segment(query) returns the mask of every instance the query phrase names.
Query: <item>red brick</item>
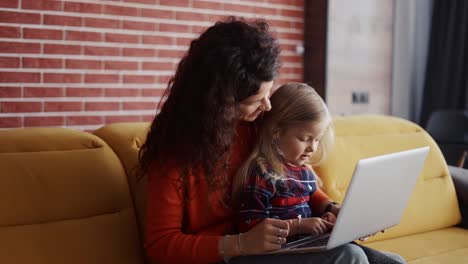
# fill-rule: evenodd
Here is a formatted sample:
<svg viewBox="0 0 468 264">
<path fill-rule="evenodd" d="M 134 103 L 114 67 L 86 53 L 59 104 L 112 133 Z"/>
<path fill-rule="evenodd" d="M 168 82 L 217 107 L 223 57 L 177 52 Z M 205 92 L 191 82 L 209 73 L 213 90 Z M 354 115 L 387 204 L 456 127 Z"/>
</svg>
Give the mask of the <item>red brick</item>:
<svg viewBox="0 0 468 264">
<path fill-rule="evenodd" d="M 121 48 L 109 47 L 88 46 L 87 46 L 84 46 L 84 53 L 85 55 L 104 56 L 120 56 L 121 52 Z"/>
<path fill-rule="evenodd" d="M 174 70 L 174 64 L 170 62 L 143 62 L 142 66 L 142 70 L 160 70 L 167 71 Z"/>
<path fill-rule="evenodd" d="M 44 102 L 44 111 L 47 112 L 65 112 L 78 111 L 82 111 L 83 109 L 82 102 L 77 102 L 64 101 L 60 102 Z"/>
<path fill-rule="evenodd" d="M 0 117 L 0 128 L 16 128 L 23 127 L 23 122 L 22 117 Z"/>
<path fill-rule="evenodd" d="M 101 61 L 95 60 L 85 60 L 71 59 L 67 59 L 65 62 L 65 66 L 66 68 L 75 69 L 101 69 Z"/>
<path fill-rule="evenodd" d="M 277 37 L 279 39 L 299 40 L 303 41 L 303 33 L 299 33 L 285 32 L 278 32 Z"/>
<path fill-rule="evenodd" d="M 19 0 L 3 0 L 1 1 L 0 2 L 0 7 L 5 8 L 18 8 L 19 4 Z"/>
<path fill-rule="evenodd" d="M 153 96 L 151 97 L 162 96 L 164 93 L 165 89 L 151 88 L 144 88 L 146 89 L 142 89 L 142 96 Z"/>
<path fill-rule="evenodd" d="M 174 37 L 162 36 L 147 36 L 143 35 L 142 38 L 142 43 L 145 44 L 155 44 L 166 45 L 170 45 L 174 44 Z"/>
<path fill-rule="evenodd" d="M 122 105 L 122 109 L 125 110 L 154 110 L 156 107 L 157 103 L 155 102 L 124 102 Z"/>
<path fill-rule="evenodd" d="M 159 4 L 161 5 L 178 6 L 188 7 L 189 5 L 189 0 L 159 0 Z"/>
<path fill-rule="evenodd" d="M 173 76 L 165 75 L 161 76 L 158 76 L 158 83 L 167 84 L 169 81 Z"/>
<path fill-rule="evenodd" d="M 148 84 L 155 83 L 155 76 L 151 75 L 126 75 L 125 74 L 123 83 L 146 83 Z"/>
<path fill-rule="evenodd" d="M 66 31 L 66 40 L 70 40 L 87 41 L 97 41 L 99 42 L 103 40 L 103 34 L 98 32 L 94 32 L 76 31 Z"/>
<path fill-rule="evenodd" d="M 80 125 L 96 125 L 103 124 L 104 122 L 104 117 L 102 116 L 67 116 L 66 119 L 66 124 L 67 126 Z"/>
<path fill-rule="evenodd" d="M 14 27 L 0 26 L 0 37 L 3 38 L 19 38 L 20 36 L 20 28 L 18 27 Z"/>
<path fill-rule="evenodd" d="M 175 16 L 173 11 L 165 10 L 144 9 L 143 9 L 141 9 L 141 17 L 146 17 L 164 19 L 174 19 Z"/>
<path fill-rule="evenodd" d="M 160 25 L 159 23 L 159 31 L 166 32 L 173 32 L 182 33 L 186 33 L 190 32 L 190 26 L 186 25 L 174 24 L 161 23 Z"/>
<path fill-rule="evenodd" d="M 59 30 L 39 29 L 35 29 L 23 28 L 23 37 L 26 39 L 45 39 L 62 40 L 63 38 L 63 31 Z"/>
<path fill-rule="evenodd" d="M 12 23 L 31 24 L 39 24 L 40 22 L 40 14 L 36 14 L 26 13 L 16 12 L 0 11 L 0 22 Z"/>
<path fill-rule="evenodd" d="M 303 10 L 293 10 L 284 9 L 280 10 L 282 16 L 285 16 L 298 18 L 302 18 L 304 17 L 304 13 Z"/>
<path fill-rule="evenodd" d="M 17 98 L 21 97 L 21 87 L 0 87 L 0 98 Z"/>
<path fill-rule="evenodd" d="M 106 33 L 105 36 L 105 41 L 108 42 L 130 43 L 139 43 L 140 39 L 140 36 L 138 35 L 121 34 L 113 33 Z"/>
<path fill-rule="evenodd" d="M 186 51 L 184 50 L 159 50 L 158 53 L 158 57 L 163 58 L 181 58 L 185 55 Z"/>
<path fill-rule="evenodd" d="M 120 110 L 120 103 L 118 102 L 86 102 L 85 105 L 85 111 L 111 111 Z"/>
<path fill-rule="evenodd" d="M 69 97 L 101 97 L 105 94 L 104 93 L 102 88 L 74 88 L 68 87 L 66 90 L 66 96 Z"/>
<path fill-rule="evenodd" d="M 63 11 L 62 10 L 62 3 L 61 1 L 51 0 L 22 0 L 22 8 L 25 9 L 45 10 Z"/>
<path fill-rule="evenodd" d="M 84 18 L 84 24 L 86 27 L 105 28 L 112 28 L 117 29 L 121 28 L 121 21 L 119 20 L 111 19 L 91 18 Z"/>
<path fill-rule="evenodd" d="M 103 9 L 103 13 L 106 14 L 116 15 L 121 16 L 132 16 L 136 17 L 139 16 L 139 9 L 131 7 L 120 6 L 110 5 L 104 5 Z"/>
<path fill-rule="evenodd" d="M 104 62 L 104 67 L 105 69 L 114 70 L 138 70 L 138 62 L 126 61 L 108 61 Z"/>
<path fill-rule="evenodd" d="M 221 3 L 213 2 L 198 1 L 194 1 L 193 3 L 193 7 L 195 8 L 206 9 L 218 10 L 222 10 L 222 5 Z"/>
<path fill-rule="evenodd" d="M 257 15 L 278 15 L 279 9 L 277 8 L 273 8 L 261 7 L 255 6 L 257 7 L 253 7 L 252 12 L 256 14 Z M 241 6 L 244 7 L 246 6 Z"/>
<path fill-rule="evenodd" d="M 127 115 L 123 116 L 106 116 L 105 119 L 105 123 L 107 124 L 121 122 L 138 122 L 141 120 L 140 116 L 136 116 Z"/>
<path fill-rule="evenodd" d="M 56 73 L 44 73 L 44 83 L 81 83 L 81 74 L 76 74 Z"/>
<path fill-rule="evenodd" d="M 62 116 L 43 116 L 39 117 L 24 117 L 24 126 L 27 127 L 33 127 L 52 126 L 61 126 L 65 125 L 65 118 Z"/>
<path fill-rule="evenodd" d="M 123 51 L 123 56 L 127 56 L 144 57 L 155 57 L 156 55 L 156 50 L 154 49 L 133 48 L 124 48 Z"/>
<path fill-rule="evenodd" d="M 92 13 L 101 14 L 102 12 L 102 5 L 98 4 L 85 3 L 69 2 L 65 1 L 64 4 L 64 11 L 69 12 L 73 12 Z"/>
<path fill-rule="evenodd" d="M 18 68 L 19 66 L 19 58 L 15 57 L 0 57 L 0 68 Z"/>
<path fill-rule="evenodd" d="M 119 81 L 119 75 L 115 74 L 86 74 L 85 77 L 85 83 L 118 83 Z"/>
<path fill-rule="evenodd" d="M 224 3 L 224 5 L 223 6 L 225 11 L 230 12 L 240 12 L 255 13 L 254 11 L 255 7 L 251 6 L 242 5 L 236 4 L 232 4 Z"/>
<path fill-rule="evenodd" d="M 123 21 L 122 27 L 123 29 L 134 30 L 154 31 L 156 30 L 156 24 L 151 22 L 147 22 L 131 21 Z"/>
<path fill-rule="evenodd" d="M 0 103 L 0 112 L 3 113 L 18 113 L 37 112 L 41 112 L 42 110 L 42 103 L 40 102 L 4 102 Z"/>
<path fill-rule="evenodd" d="M 180 20 L 199 21 L 205 21 L 207 18 L 204 14 L 200 13 L 190 12 L 186 12 L 178 11 L 174 14 L 176 15 L 176 20 Z"/>
<path fill-rule="evenodd" d="M 57 15 L 52 15 L 44 14 L 44 24 L 47 25 L 54 25 L 73 26 L 78 27 L 82 26 L 82 18 L 80 17 L 63 16 Z"/>
<path fill-rule="evenodd" d="M 0 83 L 35 83 L 40 82 L 40 73 L 22 72 L 0 72 Z"/>
<path fill-rule="evenodd" d="M 291 28 L 291 23 L 290 21 L 274 20 L 269 20 L 270 25 L 274 28 L 289 28 L 287 29 Z"/>
<path fill-rule="evenodd" d="M 157 0 L 122 0 L 122 2 L 137 3 L 147 4 L 151 4 L 152 5 L 157 3 Z"/>
<path fill-rule="evenodd" d="M 72 45 L 52 44 L 44 44 L 44 53 L 47 54 L 81 54 L 81 46 L 77 45 Z"/>
<path fill-rule="evenodd" d="M 64 88 L 60 87 L 24 87 L 24 96 L 25 98 L 30 97 L 37 97 L 41 98 L 46 97 L 63 97 L 65 93 L 64 92 Z"/>
<path fill-rule="evenodd" d="M 141 94 L 141 90 L 139 89 L 113 88 L 108 88 L 106 89 L 105 90 L 105 96 L 114 97 L 121 97 L 119 96 L 126 97 L 133 97 L 140 96 Z"/>
<path fill-rule="evenodd" d="M 29 58 L 25 57 L 24 59 L 23 57 L 23 68 L 63 68 L 63 66 L 62 59 L 58 59 L 38 58 Z"/>
<path fill-rule="evenodd" d="M 285 63 L 303 63 L 303 57 L 301 56 L 287 56 L 283 55 L 281 58 L 282 62 Z"/>
<path fill-rule="evenodd" d="M 198 35 L 206 31 L 207 27 L 205 26 L 198 26 L 194 25 L 192 26 L 191 27 L 191 32 L 196 34 Z"/>
<path fill-rule="evenodd" d="M 189 47 L 189 46 L 191 43 L 193 39 L 191 38 L 187 38 L 180 37 L 176 38 L 176 45 L 180 45 Z"/>
</svg>

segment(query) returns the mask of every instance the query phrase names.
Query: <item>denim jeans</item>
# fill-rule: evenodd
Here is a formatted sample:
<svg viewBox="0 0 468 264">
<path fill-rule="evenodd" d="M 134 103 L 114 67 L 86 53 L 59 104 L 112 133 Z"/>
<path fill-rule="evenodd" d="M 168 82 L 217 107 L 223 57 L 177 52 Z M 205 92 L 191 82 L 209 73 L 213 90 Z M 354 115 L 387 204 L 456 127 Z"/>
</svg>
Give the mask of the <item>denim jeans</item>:
<svg viewBox="0 0 468 264">
<path fill-rule="evenodd" d="M 261 264 L 280 264 L 287 263 L 310 264 L 369 264 L 368 258 L 362 248 L 354 244 L 348 244 L 326 251 L 310 253 L 288 254 L 257 255 L 253 256 L 245 256 L 234 258 L 229 261 L 229 264 L 252 264 L 256 263 Z M 404 259 L 397 254 L 393 253 L 381 252 L 384 254 L 400 263 L 406 263 Z"/>
</svg>

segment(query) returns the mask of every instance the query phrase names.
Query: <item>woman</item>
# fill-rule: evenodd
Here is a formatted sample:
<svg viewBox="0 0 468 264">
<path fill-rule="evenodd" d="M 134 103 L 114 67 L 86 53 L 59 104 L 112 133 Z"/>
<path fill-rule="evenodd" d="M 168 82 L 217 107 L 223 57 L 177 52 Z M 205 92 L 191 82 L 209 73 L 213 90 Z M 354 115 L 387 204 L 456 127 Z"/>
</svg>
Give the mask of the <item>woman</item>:
<svg viewBox="0 0 468 264">
<path fill-rule="evenodd" d="M 148 186 L 145 247 L 149 259 L 158 263 L 208 263 L 219 262 L 236 256 L 262 253 L 280 248 L 284 243 L 288 234 L 289 226 L 287 221 L 267 218 L 245 234 L 236 234 L 232 227 L 235 221 L 230 198 L 233 176 L 251 150 L 255 134 L 253 122 L 261 113 L 271 109 L 269 98 L 279 66 L 279 46 L 269 31 L 268 24 L 260 20 L 252 22 L 231 18 L 226 21 L 217 23 L 209 28 L 191 43 L 189 50 L 178 66 L 175 76 L 170 82 L 166 91 L 167 99 L 152 123 L 146 142 L 140 153 L 140 166 L 149 176 Z M 309 262 L 326 260 L 331 264 L 345 259 L 348 263 L 367 263 L 364 252 L 354 246 L 345 246 L 329 252 L 302 256 Z"/>
</svg>

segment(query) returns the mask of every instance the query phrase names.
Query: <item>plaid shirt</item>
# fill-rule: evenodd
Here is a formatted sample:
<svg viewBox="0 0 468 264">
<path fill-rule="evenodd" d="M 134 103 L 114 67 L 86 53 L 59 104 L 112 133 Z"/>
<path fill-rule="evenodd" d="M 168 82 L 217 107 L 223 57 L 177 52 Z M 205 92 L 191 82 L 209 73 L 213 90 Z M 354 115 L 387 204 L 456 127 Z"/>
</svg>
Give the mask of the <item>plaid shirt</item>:
<svg viewBox="0 0 468 264">
<path fill-rule="evenodd" d="M 302 218 L 310 217 L 314 214 L 311 208 L 311 204 L 315 204 L 312 200 L 314 199 L 313 194 L 318 188 L 314 172 L 305 166 L 295 167 L 284 164 L 284 178 L 276 180 L 269 176 L 272 171 L 263 169 L 258 164 L 248 179 L 246 186 L 241 194 L 240 213 L 239 211 L 240 223 L 239 228 L 241 232 L 247 231 L 256 225 L 257 223 L 266 218 L 289 219 L 293 219 L 301 215 Z"/>
</svg>

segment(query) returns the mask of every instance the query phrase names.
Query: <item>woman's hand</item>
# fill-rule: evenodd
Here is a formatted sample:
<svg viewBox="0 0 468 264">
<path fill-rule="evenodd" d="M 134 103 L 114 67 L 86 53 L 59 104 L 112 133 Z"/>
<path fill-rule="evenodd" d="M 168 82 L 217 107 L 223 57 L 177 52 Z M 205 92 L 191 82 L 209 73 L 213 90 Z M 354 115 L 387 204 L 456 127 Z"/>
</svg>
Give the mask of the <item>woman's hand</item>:
<svg viewBox="0 0 468 264">
<path fill-rule="evenodd" d="M 286 243 L 286 238 L 289 234 L 290 228 L 288 221 L 276 219 L 268 218 L 262 221 L 249 231 L 241 235 L 240 240 L 240 255 L 248 255 L 262 253 L 268 251 L 280 249 L 282 244 Z"/>
<path fill-rule="evenodd" d="M 334 224 L 322 218 L 314 217 L 310 217 L 312 218 L 306 218 L 302 219 L 301 224 L 301 228 L 300 226 L 301 233 L 305 233 L 309 234 L 318 235 L 322 234 L 332 229 L 333 225 Z"/>
<path fill-rule="evenodd" d="M 325 212 L 327 213 L 322 214 L 320 218 L 321 218 L 333 224 L 335 224 L 336 220 L 336 218 L 335 214 L 334 214 L 330 212 Z"/>
</svg>

